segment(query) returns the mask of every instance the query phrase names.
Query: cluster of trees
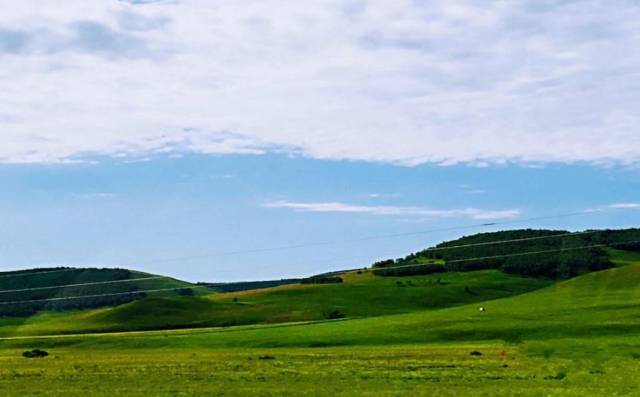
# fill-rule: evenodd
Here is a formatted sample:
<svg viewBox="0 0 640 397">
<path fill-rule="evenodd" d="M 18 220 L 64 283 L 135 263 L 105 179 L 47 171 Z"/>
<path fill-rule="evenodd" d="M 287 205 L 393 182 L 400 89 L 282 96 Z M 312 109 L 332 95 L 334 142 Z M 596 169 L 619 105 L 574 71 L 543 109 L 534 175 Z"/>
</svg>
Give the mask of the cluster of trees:
<svg viewBox="0 0 640 397">
<path fill-rule="evenodd" d="M 629 250 L 640 250 L 640 229 L 589 231 L 587 233 L 567 235 L 568 231 L 523 229 L 489 233 L 482 233 L 439 244 L 434 247 L 417 252 L 400 259 L 381 261 L 374 264 L 374 274 L 386 276 L 429 274 L 450 271 L 469 271 L 487 269 L 499 269 L 508 273 L 529 276 L 540 276 L 554 278 L 568 278 L 591 271 L 606 269 L 612 266 L 606 251 L 607 247 Z"/>
<path fill-rule="evenodd" d="M 437 273 L 441 273 L 447 271 L 446 265 L 440 264 L 424 264 L 402 265 L 396 264 L 394 260 L 394 266 L 389 266 L 374 268 L 373 273 L 374 275 L 385 276 L 402 276 L 421 275 L 425 275 Z"/>
<path fill-rule="evenodd" d="M 274 287 L 282 285 L 299 283 L 302 279 L 281 279 L 279 280 L 257 281 L 241 282 L 219 283 L 197 283 L 220 292 L 234 292 Z"/>
<path fill-rule="evenodd" d="M 593 235 L 593 240 L 595 243 L 609 246 L 613 248 L 631 251 L 640 251 L 640 228 L 629 228 L 631 229 L 615 230 L 605 230 L 599 231 Z"/>
<path fill-rule="evenodd" d="M 374 268 L 380 268 L 397 266 L 396 261 L 397 260 L 391 259 L 386 259 L 388 260 L 384 260 L 373 263 L 372 266 Z"/>
</svg>

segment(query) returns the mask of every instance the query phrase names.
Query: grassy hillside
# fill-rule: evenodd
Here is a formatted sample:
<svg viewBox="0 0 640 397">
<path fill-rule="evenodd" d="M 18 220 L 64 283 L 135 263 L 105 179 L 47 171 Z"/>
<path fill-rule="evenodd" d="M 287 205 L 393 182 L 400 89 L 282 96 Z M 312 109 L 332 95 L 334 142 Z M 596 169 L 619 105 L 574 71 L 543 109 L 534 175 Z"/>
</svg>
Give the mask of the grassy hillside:
<svg viewBox="0 0 640 397">
<path fill-rule="evenodd" d="M 337 280 L 341 283 L 315 284 L 291 284 L 253 290 L 208 295 L 201 285 L 194 296 L 180 296 L 173 291 L 163 294 L 147 294 L 135 291 L 196 287 L 180 281 L 122 269 L 46 269 L 0 274 L 0 308 L 6 318 L 0 320 L 0 336 L 95 332 L 248 325 L 372 317 L 441 309 L 504 298 L 540 289 L 553 283 L 550 278 L 518 276 L 494 269 L 456 272 L 449 267 L 447 272 L 427 275 L 378 276 L 380 270 L 390 270 L 391 263 L 380 261 L 372 271 L 352 271 L 318 279 Z M 438 267 L 450 265 L 453 258 L 464 258 L 482 254 L 520 254 L 541 248 L 540 244 L 556 247 L 573 247 L 578 240 L 585 244 L 620 241 L 623 236 L 628 241 L 635 236 L 636 229 L 619 233 L 610 231 L 582 234 L 574 242 L 574 236 L 563 236 L 563 232 L 525 230 L 475 235 L 439 245 L 444 251 L 425 251 L 403 259 L 421 266 Z M 622 266 L 635 262 L 640 253 L 604 247 L 593 253 L 589 250 L 559 258 L 555 266 L 572 263 L 573 269 L 589 268 L 592 259 L 604 255 L 609 266 Z M 513 259 L 530 265 L 538 257 L 517 256 Z M 105 295 L 73 300 L 54 300 L 58 298 L 82 295 Z M 487 246 L 483 244 L 487 239 L 506 240 L 505 244 Z M 2 305 L 2 301 L 13 302 L 24 300 L 31 302 Z M 47 287 L 75 284 L 61 289 Z M 548 241 L 545 236 L 562 236 Z"/>
<path fill-rule="evenodd" d="M 607 249 L 616 267 L 563 281 L 532 292 L 487 301 L 460 301 L 453 307 L 443 304 L 438 308 L 411 308 L 412 312 L 367 318 L 350 318 L 311 323 L 270 324 L 190 330 L 151 331 L 132 333 L 71 335 L 52 337 L 0 337 L 0 394 L 10 397 L 32 394 L 78 396 L 117 396 L 158 395 L 297 396 L 304 390 L 318 396 L 378 395 L 395 396 L 410 393 L 416 396 L 567 396 L 640 395 L 640 365 L 640 260 L 637 253 Z M 43 313 L 2 329 L 12 329 L 16 336 L 52 330 L 71 331 L 79 324 L 109 326 L 118 321 L 172 325 L 172 321 L 183 320 L 184 313 L 204 313 L 202 320 L 216 312 L 208 311 L 211 303 L 235 306 L 241 303 L 267 307 L 266 301 L 282 304 L 296 301 L 296 292 L 310 302 L 321 291 L 324 297 L 352 294 L 349 298 L 359 302 L 358 283 L 365 285 L 362 291 L 393 291 L 388 303 L 377 305 L 392 310 L 393 302 L 413 301 L 428 291 L 438 291 L 432 301 L 475 297 L 464 290 L 476 276 L 477 285 L 468 289 L 486 297 L 498 278 L 521 280 L 492 270 L 445 275 L 461 278 L 455 283 L 434 286 L 434 276 L 388 278 L 356 273 L 344 276 L 344 284 L 292 286 L 209 297 L 148 298 L 117 307 L 71 313 Z M 35 348 L 46 349 L 51 355 L 44 359 L 24 359 L 21 352 Z M 431 279 L 431 288 L 405 285 Z M 158 314 L 156 320 L 144 312 Z"/>
<path fill-rule="evenodd" d="M 566 343 L 553 348 L 572 354 L 606 354 L 599 342 L 610 343 L 606 348 L 610 352 L 629 356 L 640 353 L 640 263 L 589 274 L 553 285 L 541 290 L 517 296 L 447 309 L 348 321 L 291 327 L 284 334 L 275 327 L 249 331 L 227 332 L 208 339 L 208 343 L 230 346 L 246 345 L 257 346 L 311 346 L 328 345 L 332 346 L 426 343 L 448 344 L 466 341 L 501 341 L 518 344 L 528 342 L 533 350 L 537 343 L 543 347 L 548 340 L 566 339 Z M 626 338 L 626 342 L 619 345 L 617 338 Z M 486 312 L 478 312 L 478 306 L 486 307 Z M 596 345 L 590 345 L 591 341 L 598 341 Z M 629 351 L 629 342 L 634 348 Z"/>
<path fill-rule="evenodd" d="M 316 324 L 288 325 L 274 325 L 222 328 L 197 331 L 170 331 L 146 334 L 144 338 L 119 336 L 73 337 L 61 339 L 42 339 L 42 346 L 54 347 L 62 340 L 65 345 L 78 343 L 92 347 L 107 346 L 114 343 L 118 346 L 158 346 L 279 347 L 285 346 L 296 347 L 412 344 L 418 343 L 443 344 L 469 342 L 526 344 L 532 351 L 549 341 L 566 340 L 565 344 L 555 350 L 576 355 L 585 354 L 600 354 L 601 342 L 610 341 L 609 352 L 622 355 L 640 354 L 640 263 L 588 274 L 555 284 L 537 291 L 510 297 L 437 310 L 426 310 L 410 313 L 369 318 L 329 321 Z M 27 346 L 18 340 L 4 340 L 0 346 Z M 182 335 L 178 338 L 165 339 L 166 335 Z M 617 338 L 625 338 L 626 342 L 619 345 Z M 486 312 L 477 311 L 480 306 L 486 307 Z M 589 348 L 590 341 L 599 342 Z"/>
<path fill-rule="evenodd" d="M 91 394 L 101 396 L 225 394 L 230 396 L 299 395 L 302 390 L 321 396 L 373 395 L 394 396 L 410 393 L 417 396 L 570 396 L 639 395 L 640 359 L 640 265 L 629 252 L 611 251 L 613 262 L 622 266 L 585 275 L 526 294 L 454 307 L 372 318 L 340 320 L 321 323 L 268 325 L 191 330 L 37 338 L 0 339 L 0 392 L 8 396 L 24 395 L 25 390 L 37 390 L 40 395 L 53 395 L 61 389 L 70 396 Z M 53 358 L 27 361 L 20 356 L 22 350 L 36 348 L 48 349 Z M 478 312 L 478 306 L 486 307 L 486 312 Z"/>
<path fill-rule="evenodd" d="M 11 272 L 0 272 L 0 316 L 16 316 L 21 317 L 28 316 L 43 310 L 54 311 L 75 310 L 117 305 L 145 297 L 145 293 L 136 291 L 171 288 L 190 288 L 191 284 L 173 279 L 140 272 L 123 269 L 67 268 L 50 268 Z M 58 299 L 66 297 L 83 296 L 85 295 L 93 296 L 80 299 Z"/>
<path fill-rule="evenodd" d="M 0 335 L 18 335 L 81 332 L 95 332 L 235 325 L 300 321 L 322 320 L 333 317 L 367 317 L 441 308 L 515 295 L 541 288 L 551 283 L 546 279 L 520 277 L 489 270 L 465 273 L 450 273 L 442 277 L 419 276 L 406 278 L 376 277 L 371 272 L 351 273 L 343 275 L 344 282 L 339 284 L 297 284 L 257 290 L 189 297 L 167 296 L 150 297 L 116 307 L 56 315 L 47 313 L 16 321 L 11 319 L 0 320 Z"/>
</svg>

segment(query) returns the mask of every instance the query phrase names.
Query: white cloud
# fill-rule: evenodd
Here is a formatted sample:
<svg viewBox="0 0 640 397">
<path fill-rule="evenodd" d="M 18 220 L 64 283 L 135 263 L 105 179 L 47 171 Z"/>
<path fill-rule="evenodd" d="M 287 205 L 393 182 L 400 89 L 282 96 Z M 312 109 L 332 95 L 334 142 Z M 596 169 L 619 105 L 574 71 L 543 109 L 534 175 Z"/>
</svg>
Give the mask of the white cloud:
<svg viewBox="0 0 640 397">
<path fill-rule="evenodd" d="M 536 164 L 552 161 L 612 163 L 637 163 L 640 159 L 640 73 L 640 29 L 640 4 L 622 0 L 615 5 L 597 1 L 527 0 L 518 2 L 342 0 L 315 2 L 219 0 L 143 1 L 84 0 L 19 2 L 0 0 L 0 162 L 65 162 L 94 154 L 144 157 L 154 152 L 244 153 L 257 154 L 275 150 L 302 154 L 316 158 L 382 161 L 412 165 L 427 162 L 446 164 L 466 162 L 480 166 L 514 161 Z"/>
<path fill-rule="evenodd" d="M 302 202 L 276 201 L 264 204 L 263 207 L 270 208 L 281 208 L 304 212 L 341 213 L 360 213 L 378 215 L 407 216 L 419 216 L 435 218 L 461 217 L 462 216 L 480 220 L 486 220 L 514 218 L 520 215 L 521 211 L 517 209 L 499 210 L 487 210 L 472 208 L 436 210 L 423 207 L 405 206 L 377 206 L 355 205 L 336 202 Z"/>
<path fill-rule="evenodd" d="M 640 209 L 640 203 L 615 203 L 617 204 L 612 204 L 608 206 L 609 208 L 616 209 Z"/>
</svg>

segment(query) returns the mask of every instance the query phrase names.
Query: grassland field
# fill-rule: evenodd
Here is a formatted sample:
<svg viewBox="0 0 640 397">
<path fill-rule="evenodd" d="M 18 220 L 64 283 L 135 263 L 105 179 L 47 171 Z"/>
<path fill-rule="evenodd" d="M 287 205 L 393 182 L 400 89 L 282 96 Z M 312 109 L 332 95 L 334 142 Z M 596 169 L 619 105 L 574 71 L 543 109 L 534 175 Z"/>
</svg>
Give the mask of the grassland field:
<svg viewBox="0 0 640 397">
<path fill-rule="evenodd" d="M 471 278 L 443 285 L 425 282 L 425 287 L 398 286 L 395 278 L 381 279 L 391 291 L 419 291 L 423 300 L 415 306 L 377 304 L 375 312 L 369 302 L 344 306 L 347 318 L 328 321 L 313 317 L 290 317 L 286 320 L 312 320 L 300 323 L 262 322 L 254 325 L 96 334 L 72 334 L 84 330 L 56 328 L 73 316 L 99 317 L 144 303 L 140 300 L 114 309 L 103 309 L 67 314 L 45 314 L 24 324 L 5 324 L 0 344 L 0 395 L 183 396 L 202 395 L 247 396 L 281 395 L 476 396 L 640 396 L 640 255 L 612 249 L 609 253 L 617 267 L 552 284 L 547 279 L 524 285 L 516 280 L 521 289 L 510 288 L 505 275 L 488 272 L 464 275 Z M 355 274 L 342 285 L 299 287 L 280 287 L 263 291 L 207 297 L 185 298 L 189 302 L 210 301 L 229 305 L 246 302 L 248 306 L 277 301 L 280 293 L 292 298 L 303 291 L 323 291 L 330 297 L 350 288 L 349 283 L 379 282 L 369 274 Z M 449 286 L 460 298 L 430 306 L 424 303 L 424 293 Z M 47 349 L 51 356 L 40 359 L 24 359 L 21 352 L 35 348 Z M 468 287 L 474 294 L 465 293 L 463 286 L 470 286 L 472 280 L 500 278 Z M 361 301 L 359 293 L 350 292 L 352 300 Z M 49 330 L 70 335 L 44 335 Z M 327 303 L 309 311 L 315 313 Z M 414 302 L 408 294 L 405 302 Z"/>
</svg>

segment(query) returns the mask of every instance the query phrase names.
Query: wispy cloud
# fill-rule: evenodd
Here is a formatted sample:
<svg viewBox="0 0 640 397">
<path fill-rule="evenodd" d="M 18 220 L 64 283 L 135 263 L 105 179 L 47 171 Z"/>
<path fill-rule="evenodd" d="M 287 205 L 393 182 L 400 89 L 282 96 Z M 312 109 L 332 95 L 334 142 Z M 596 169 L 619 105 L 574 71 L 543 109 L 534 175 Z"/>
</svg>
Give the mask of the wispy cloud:
<svg viewBox="0 0 640 397">
<path fill-rule="evenodd" d="M 615 203 L 617 204 L 612 204 L 608 206 L 609 208 L 616 209 L 640 209 L 640 203 Z"/>
<path fill-rule="evenodd" d="M 339 202 L 303 202 L 276 201 L 263 204 L 263 207 L 270 208 L 282 208 L 305 212 L 340 213 L 358 213 L 378 215 L 405 216 L 418 216 L 436 218 L 461 217 L 468 217 L 480 220 L 507 219 L 514 218 L 521 214 L 520 209 L 494 210 L 488 210 L 472 208 L 437 210 L 424 207 L 408 206 L 372 206 L 347 204 Z"/>
<path fill-rule="evenodd" d="M 508 2 L 383 0 L 293 2 L 289 0 L 252 1 L 150 0 L 108 1 L 69 0 L 62 2 L 8 2 L 0 14 L 0 122 L 0 162 L 62 162 L 90 154 L 113 155 L 126 150 L 140 158 L 170 147 L 177 151 L 217 154 L 283 151 L 323 159 L 365 160 L 414 165 L 423 163 L 488 165 L 499 163 L 544 164 L 548 162 L 636 163 L 640 162 L 639 57 L 631 50 L 640 47 L 640 3 L 632 1 L 616 2 L 615 8 L 606 2 L 525 0 Z"/>
</svg>

